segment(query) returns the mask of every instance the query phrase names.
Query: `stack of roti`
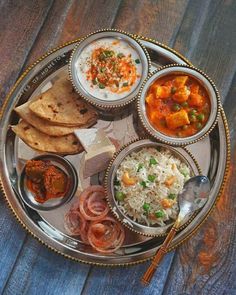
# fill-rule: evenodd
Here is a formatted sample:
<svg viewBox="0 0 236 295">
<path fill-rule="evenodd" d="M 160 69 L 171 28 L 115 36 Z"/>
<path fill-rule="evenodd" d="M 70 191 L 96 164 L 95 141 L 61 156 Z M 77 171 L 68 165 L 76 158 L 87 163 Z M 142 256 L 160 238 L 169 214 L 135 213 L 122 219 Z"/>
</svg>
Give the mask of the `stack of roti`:
<svg viewBox="0 0 236 295">
<path fill-rule="evenodd" d="M 82 128 L 88 128 L 97 122 L 97 114 L 93 107 L 84 102 L 74 90 L 70 81 L 66 78 L 63 78 L 56 81 L 50 89 L 40 95 L 35 99 L 15 108 L 16 113 L 21 117 L 21 121 L 17 125 L 12 126 L 12 130 L 28 145 L 33 148 L 40 151 L 62 154 L 73 154 L 80 153 L 83 149 L 73 132 L 77 129 Z"/>
</svg>

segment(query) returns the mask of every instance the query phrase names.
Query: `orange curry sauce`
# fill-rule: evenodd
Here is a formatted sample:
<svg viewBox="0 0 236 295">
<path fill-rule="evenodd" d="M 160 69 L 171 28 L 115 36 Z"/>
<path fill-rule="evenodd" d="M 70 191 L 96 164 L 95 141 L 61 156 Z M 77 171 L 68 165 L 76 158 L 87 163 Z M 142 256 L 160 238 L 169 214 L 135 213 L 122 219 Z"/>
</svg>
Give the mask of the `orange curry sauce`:
<svg viewBox="0 0 236 295">
<path fill-rule="evenodd" d="M 148 118 L 152 126 L 157 130 L 166 135 L 176 137 L 188 137 L 194 135 L 204 127 L 209 118 L 211 107 L 210 101 L 207 93 L 204 87 L 195 79 L 186 75 L 176 75 L 168 75 L 156 80 L 149 88 L 146 98 L 146 110 Z"/>
</svg>

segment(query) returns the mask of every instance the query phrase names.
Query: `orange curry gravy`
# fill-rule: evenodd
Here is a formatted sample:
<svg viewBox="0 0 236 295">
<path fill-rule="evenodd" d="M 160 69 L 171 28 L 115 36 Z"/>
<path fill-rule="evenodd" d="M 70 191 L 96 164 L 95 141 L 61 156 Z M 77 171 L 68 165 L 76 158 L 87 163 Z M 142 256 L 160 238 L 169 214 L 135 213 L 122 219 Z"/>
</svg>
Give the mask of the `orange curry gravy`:
<svg viewBox="0 0 236 295">
<path fill-rule="evenodd" d="M 175 74 L 169 75 L 156 80 L 150 87 L 147 93 L 146 99 L 146 110 L 148 118 L 152 126 L 157 130 L 169 136 L 178 137 L 188 137 L 193 135 L 203 128 L 208 120 L 211 108 L 210 100 L 204 87 L 195 79 L 186 75 L 178 75 Z"/>
<path fill-rule="evenodd" d="M 27 175 L 26 183 L 27 187 L 33 194 L 36 201 L 40 203 L 43 203 L 50 199 L 64 197 L 69 188 L 69 180 L 66 174 L 59 168 L 54 165 L 52 165 L 50 161 L 34 160 L 29 160 L 26 164 L 26 177 Z"/>
</svg>

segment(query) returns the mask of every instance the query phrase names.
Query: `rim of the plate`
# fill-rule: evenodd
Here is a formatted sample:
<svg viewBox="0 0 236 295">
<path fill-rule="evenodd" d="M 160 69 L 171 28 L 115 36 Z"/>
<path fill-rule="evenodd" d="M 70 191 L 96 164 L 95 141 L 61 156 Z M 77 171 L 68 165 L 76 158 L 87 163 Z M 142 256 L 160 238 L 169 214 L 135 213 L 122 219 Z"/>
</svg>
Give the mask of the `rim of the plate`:
<svg viewBox="0 0 236 295">
<path fill-rule="evenodd" d="M 142 263 L 148 260 L 152 259 L 152 257 L 147 257 L 134 261 L 122 263 L 117 263 L 113 264 L 109 263 L 100 263 L 83 260 L 62 252 L 43 240 L 33 232 L 31 230 L 21 219 L 16 212 L 10 201 L 7 196 L 7 189 L 5 189 L 3 184 L 2 173 L 0 175 L 0 188 L 3 195 L 9 208 L 17 220 L 27 232 L 31 234 L 35 238 L 44 245 L 53 251 L 69 259 L 87 264 L 93 265 L 104 266 L 104 267 L 109 266 L 109 267 L 135 265 Z M 226 183 L 229 171 L 230 159 L 230 137 L 228 125 L 226 117 L 222 107 L 220 111 L 224 127 L 226 144 L 226 150 L 225 169 L 224 169 L 222 182 L 217 195 L 214 202 L 203 220 L 185 237 L 180 241 L 167 249 L 169 252 L 194 235 L 196 232 L 207 219 L 210 214 L 215 206 L 223 191 Z M 21 82 L 33 68 L 46 58 L 54 53 L 59 50 L 63 48 L 76 43 L 80 41 L 80 38 L 72 41 L 67 42 L 53 49 L 42 56 L 26 69 L 21 75 L 11 89 L 5 99 L 3 103 L 2 107 L 0 111 L 0 119 L 2 119 L 3 114 L 4 114 L 11 96 Z M 170 53 L 176 56 L 191 66 L 191 63 L 182 55 L 173 49 L 153 39 L 141 36 L 142 35 L 134 35 L 139 39 L 150 43 L 166 50 Z"/>
<path fill-rule="evenodd" d="M 215 84 L 212 80 L 206 73 L 199 69 L 191 65 L 175 64 L 169 64 L 161 67 L 149 74 L 143 83 L 140 89 L 137 101 L 137 108 L 139 117 L 141 122 L 147 133 L 156 139 L 166 144 L 174 146 L 186 146 L 197 142 L 201 140 L 207 136 L 213 130 L 217 123 L 219 117 L 221 106 L 221 101 L 219 92 Z M 212 91 L 216 99 L 211 102 L 211 107 L 214 111 L 213 115 L 209 117 L 208 121 L 201 131 L 190 137 L 180 138 L 176 138 L 168 136 L 154 129 L 147 118 L 144 103 L 144 97 L 148 89 L 156 78 L 159 73 L 162 77 L 167 74 L 172 74 L 172 71 L 168 72 L 168 70 L 172 70 L 177 72 L 182 70 L 183 72 L 193 76 L 199 74 L 199 77 L 196 76 L 196 79 L 204 79 L 205 83 L 204 87 L 207 88 L 212 87 Z M 191 73 L 196 71 L 196 74 Z M 205 84 L 208 82 L 209 85 Z M 210 92 L 210 89 L 207 90 Z"/>
<path fill-rule="evenodd" d="M 139 87 L 143 82 L 146 78 L 150 72 L 151 66 L 151 60 L 148 53 L 147 49 L 143 45 L 135 36 L 125 31 L 116 29 L 103 29 L 92 32 L 81 39 L 76 45 L 73 50 L 69 61 L 68 68 L 70 80 L 76 91 L 87 101 L 96 107 L 106 109 L 111 109 L 118 108 L 126 106 L 135 100 L 137 96 L 139 91 Z M 105 34 L 104 38 L 110 36 L 106 33 L 112 33 L 123 36 L 126 36 L 129 41 L 125 40 L 130 43 L 133 41 L 133 47 L 135 42 L 140 47 L 135 49 L 139 54 L 143 64 L 146 63 L 146 69 L 143 69 L 147 72 L 143 76 L 138 84 L 134 90 L 128 95 L 120 99 L 112 101 L 108 101 L 102 100 L 90 94 L 80 84 L 82 82 L 78 81 L 75 72 L 75 61 L 78 56 L 78 50 L 81 44 L 87 40 L 92 37 L 96 37 L 96 35 L 101 34 L 101 36 L 103 32 Z M 85 44 L 81 50 L 82 50 L 89 44 Z M 103 36 L 99 37 L 102 38 Z"/>
<path fill-rule="evenodd" d="M 185 148 L 184 147 L 178 148 L 161 143 L 146 137 L 142 138 L 138 138 L 131 141 L 126 144 L 120 148 L 120 150 L 116 152 L 110 162 L 108 167 L 106 171 L 104 183 L 105 186 L 106 198 L 110 209 L 115 218 L 118 220 L 126 227 L 130 230 L 138 234 L 143 235 L 149 237 L 163 237 L 167 235 L 169 228 L 166 224 L 166 231 L 160 234 L 154 233 L 155 227 L 151 228 L 147 226 L 142 225 L 137 222 L 132 221 L 130 217 L 126 215 L 119 209 L 117 204 L 112 195 L 112 190 L 111 186 L 108 182 L 111 173 L 113 173 L 112 169 L 115 161 L 117 161 L 118 157 L 121 157 L 121 162 L 119 158 L 119 165 L 129 153 L 137 148 L 150 145 L 151 146 L 156 144 L 165 149 L 169 149 L 173 154 L 177 154 L 177 157 L 180 158 L 191 167 L 192 173 L 196 170 L 198 171 L 199 175 L 202 174 L 201 168 L 192 153 Z M 190 217 L 188 221 L 183 224 L 178 230 L 179 232 L 192 222 L 192 220 L 197 216 L 197 212 Z M 185 155 L 183 155 L 183 150 L 187 155 L 192 160 L 195 166 L 194 169 L 191 165 Z M 128 148 L 129 149 L 123 156 L 122 153 Z"/>
</svg>

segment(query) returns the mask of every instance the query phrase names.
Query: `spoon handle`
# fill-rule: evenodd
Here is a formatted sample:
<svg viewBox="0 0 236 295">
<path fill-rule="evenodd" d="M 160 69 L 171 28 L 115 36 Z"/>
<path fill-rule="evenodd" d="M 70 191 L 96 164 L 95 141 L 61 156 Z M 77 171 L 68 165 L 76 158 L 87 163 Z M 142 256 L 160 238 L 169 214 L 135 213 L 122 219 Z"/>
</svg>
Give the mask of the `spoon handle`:
<svg viewBox="0 0 236 295">
<path fill-rule="evenodd" d="M 144 285 L 148 285 L 150 282 L 156 270 L 156 269 L 164 255 L 167 253 L 167 250 L 171 242 L 176 234 L 178 227 L 179 224 L 176 222 L 168 234 L 164 242 L 160 248 L 155 255 L 151 263 L 151 264 L 147 270 L 144 274 L 141 280 L 141 281 Z"/>
</svg>

